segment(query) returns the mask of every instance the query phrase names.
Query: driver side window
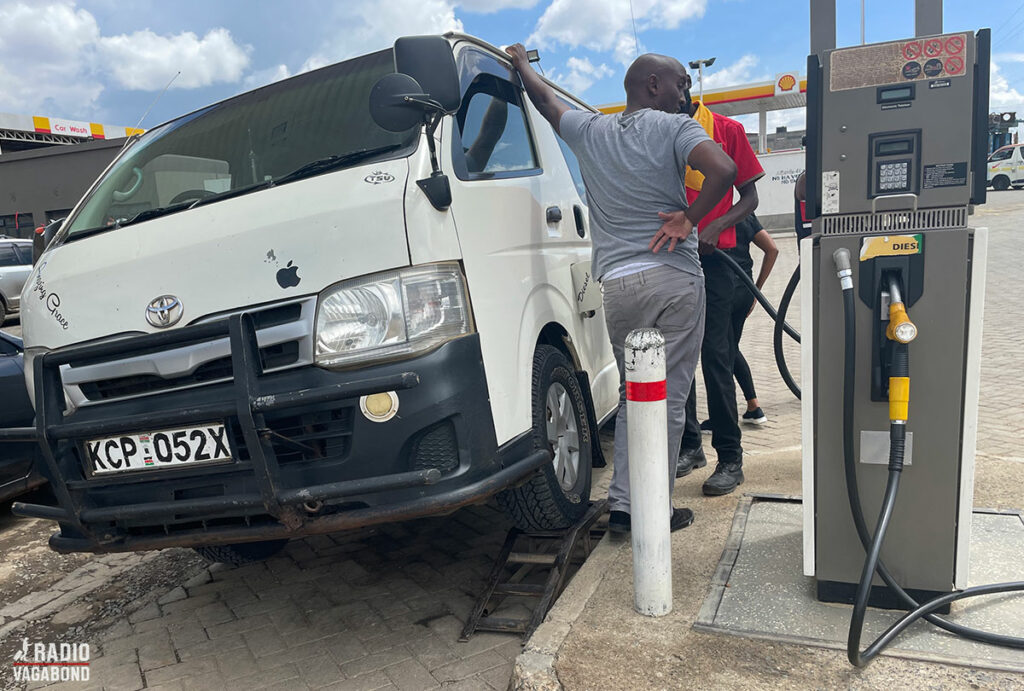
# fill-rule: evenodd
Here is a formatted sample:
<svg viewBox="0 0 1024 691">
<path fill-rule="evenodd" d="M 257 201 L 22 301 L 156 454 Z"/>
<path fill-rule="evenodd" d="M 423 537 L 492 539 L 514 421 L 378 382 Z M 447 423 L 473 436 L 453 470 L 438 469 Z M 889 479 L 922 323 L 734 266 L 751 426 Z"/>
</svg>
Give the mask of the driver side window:
<svg viewBox="0 0 1024 691">
<path fill-rule="evenodd" d="M 463 98 L 461 107 L 455 117 L 461 140 L 456 151 L 456 173 L 460 179 L 480 179 L 523 176 L 540 172 L 535 148 L 522 103 L 520 90 L 509 82 L 490 74 L 479 74 L 471 82 Z"/>
</svg>

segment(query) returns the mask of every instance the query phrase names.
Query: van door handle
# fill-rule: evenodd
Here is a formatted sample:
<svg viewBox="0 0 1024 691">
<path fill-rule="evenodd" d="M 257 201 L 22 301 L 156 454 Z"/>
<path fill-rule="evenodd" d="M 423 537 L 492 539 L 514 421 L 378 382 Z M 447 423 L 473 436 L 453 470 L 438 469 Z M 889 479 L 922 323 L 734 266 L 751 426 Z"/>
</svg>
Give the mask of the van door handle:
<svg viewBox="0 0 1024 691">
<path fill-rule="evenodd" d="M 586 231 L 584 221 L 584 216 L 582 208 L 578 205 L 573 205 L 573 211 L 577 233 L 579 237 L 584 238 L 586 234 Z"/>
<path fill-rule="evenodd" d="M 562 219 L 562 212 L 558 206 L 551 206 L 546 209 L 546 221 L 550 224 L 558 224 Z"/>
</svg>

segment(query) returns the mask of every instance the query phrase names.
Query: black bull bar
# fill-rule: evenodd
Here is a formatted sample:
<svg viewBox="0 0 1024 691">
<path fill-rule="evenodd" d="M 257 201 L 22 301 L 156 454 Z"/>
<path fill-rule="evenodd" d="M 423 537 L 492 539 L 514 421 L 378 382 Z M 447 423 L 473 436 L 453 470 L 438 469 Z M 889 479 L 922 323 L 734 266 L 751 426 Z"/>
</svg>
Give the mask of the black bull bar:
<svg viewBox="0 0 1024 691">
<path fill-rule="evenodd" d="M 33 362 L 36 426 L 0 429 L 0 441 L 37 441 L 58 506 L 14 502 L 12 512 L 18 516 L 59 521 L 83 537 L 55 533 L 48 542 L 56 552 L 122 552 L 279 539 L 345 530 L 448 512 L 481 501 L 530 475 L 534 470 L 552 461 L 549 449 L 538 449 L 471 484 L 460 484 L 447 491 L 404 501 L 313 516 L 300 505 L 323 500 L 341 500 L 377 492 L 435 485 L 443 476 L 436 468 L 294 488 L 281 487 L 281 471 L 262 414 L 274 411 L 386 391 L 411 389 L 421 382 L 415 371 L 271 395 L 260 394 L 259 378 L 263 373 L 255 326 L 251 315 L 243 312 L 215 322 L 92 345 L 66 347 L 37 356 Z M 235 415 L 244 439 L 259 492 L 100 507 L 88 505 L 87 496 L 81 502 L 68 490 L 74 446 L 86 438 L 129 430 L 192 424 Z M 234 400 L 79 423 L 64 415 L 65 396 L 59 367 L 87 360 L 136 355 L 228 336 L 231 350 Z M 110 534 L 109 522 L 170 516 L 184 517 L 227 509 L 261 508 L 277 521 L 257 524 L 213 526 L 153 535 Z"/>
</svg>

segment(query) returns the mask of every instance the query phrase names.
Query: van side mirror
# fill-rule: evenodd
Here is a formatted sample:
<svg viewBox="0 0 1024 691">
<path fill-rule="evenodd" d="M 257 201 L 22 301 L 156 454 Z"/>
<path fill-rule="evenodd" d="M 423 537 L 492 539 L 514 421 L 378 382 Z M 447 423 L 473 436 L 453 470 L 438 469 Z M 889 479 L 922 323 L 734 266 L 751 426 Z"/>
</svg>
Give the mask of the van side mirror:
<svg viewBox="0 0 1024 691">
<path fill-rule="evenodd" d="M 434 120 L 439 116 L 457 111 L 461 103 L 457 70 L 450 44 L 442 36 L 416 36 L 397 39 L 394 46 L 396 72 L 382 77 L 372 88 L 369 101 L 371 117 L 383 129 L 396 132 L 404 131 L 421 122 Z"/>
<path fill-rule="evenodd" d="M 32 264 L 35 265 L 45 250 L 52 241 L 65 219 L 62 218 L 51 222 L 44 226 L 38 227 L 33 235 L 32 252 Z"/>
<path fill-rule="evenodd" d="M 440 104 L 445 113 L 453 113 L 459 109 L 461 102 L 459 79 L 452 49 L 449 41 L 441 36 L 412 36 L 398 38 L 394 45 L 396 71 L 410 76 L 420 85 L 429 98 Z"/>
<path fill-rule="evenodd" d="M 452 49 L 447 39 L 440 36 L 401 37 L 395 41 L 394 50 L 396 71 L 379 79 L 373 87 L 369 97 L 369 108 L 372 119 L 383 129 L 395 132 L 403 132 L 421 122 L 426 125 L 425 130 L 432 172 L 430 176 L 416 181 L 434 208 L 440 211 L 446 211 L 452 201 L 450 185 L 447 176 L 442 173 L 439 164 L 433 135 L 443 116 L 457 111 L 461 104 L 459 79 Z"/>
</svg>

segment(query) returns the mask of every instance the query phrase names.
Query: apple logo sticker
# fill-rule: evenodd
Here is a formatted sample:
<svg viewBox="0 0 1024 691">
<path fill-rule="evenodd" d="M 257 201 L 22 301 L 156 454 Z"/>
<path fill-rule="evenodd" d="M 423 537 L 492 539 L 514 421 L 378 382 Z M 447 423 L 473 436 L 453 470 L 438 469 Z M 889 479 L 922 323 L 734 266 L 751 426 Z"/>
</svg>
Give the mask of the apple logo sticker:
<svg viewBox="0 0 1024 691">
<path fill-rule="evenodd" d="M 289 261 L 285 267 L 278 270 L 276 274 L 276 279 L 280 287 L 285 289 L 297 286 L 301 279 L 298 275 L 298 267 L 293 265 L 293 261 Z"/>
</svg>

